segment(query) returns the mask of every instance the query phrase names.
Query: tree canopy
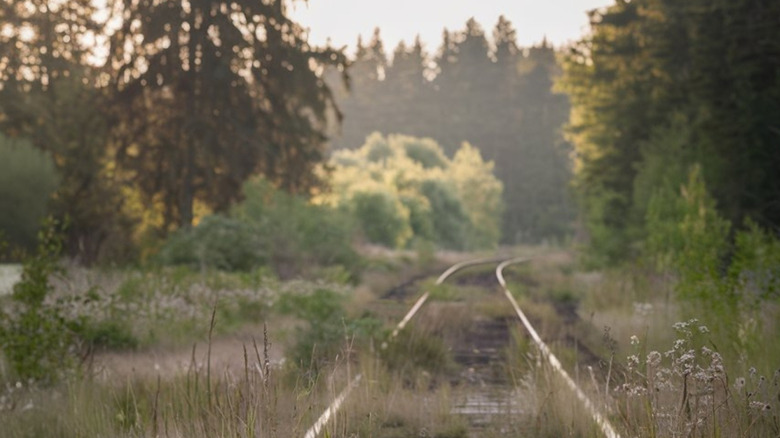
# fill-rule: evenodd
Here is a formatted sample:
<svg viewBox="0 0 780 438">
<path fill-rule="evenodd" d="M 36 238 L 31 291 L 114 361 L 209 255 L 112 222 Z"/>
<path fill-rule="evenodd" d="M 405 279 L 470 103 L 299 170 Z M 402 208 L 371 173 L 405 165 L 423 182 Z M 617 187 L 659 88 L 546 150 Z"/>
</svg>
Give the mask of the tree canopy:
<svg viewBox="0 0 780 438">
<path fill-rule="evenodd" d="M 593 245 L 607 259 L 621 258 L 636 240 L 642 236 L 647 207 L 654 191 L 670 186 L 677 189 L 687 181 L 688 170 L 697 163 L 722 215 L 739 227 L 749 217 L 764 227 L 775 228 L 780 224 L 780 183 L 777 121 L 780 116 L 780 30 L 776 23 L 780 5 L 769 1 L 743 1 L 714 3 L 702 0 L 678 2 L 656 0 L 620 1 L 609 7 L 591 12 L 591 34 L 576 44 L 566 56 L 562 86 L 573 99 L 569 135 L 576 151 L 576 182 L 588 222 Z"/>
<path fill-rule="evenodd" d="M 530 48 L 518 48 L 514 26 L 502 16 L 493 29 L 493 43 L 489 42 L 484 29 L 476 20 L 470 19 L 462 30 L 451 32 L 445 28 L 440 48 L 431 54 L 418 40 L 410 48 L 402 42 L 394 49 L 392 63 L 386 60 L 380 33 L 376 31 L 369 45 L 359 39 L 357 52 L 350 71 L 353 86 L 348 90 L 333 83 L 337 101 L 345 116 L 341 130 L 333 135 L 333 149 L 355 149 L 372 132 L 399 133 L 435 139 L 451 158 L 464 140 L 475 146 L 485 159 L 495 162 L 495 173 L 504 185 L 503 200 L 506 206 L 502 222 L 502 240 L 507 243 L 530 242 L 562 238 L 571 232 L 574 213 L 567 186 L 570 177 L 569 146 L 562 138 L 562 127 L 568 116 L 567 98 L 553 90 L 553 81 L 560 73 L 554 49 L 545 42 Z"/>
<path fill-rule="evenodd" d="M 335 151 L 330 161 L 331 171 L 331 190 L 317 197 L 314 201 L 345 209 L 353 214 L 367 241 L 392 247 L 404 247 L 416 241 L 430 241 L 444 248 L 457 249 L 489 248 L 496 245 L 500 236 L 500 224 L 503 205 L 501 196 L 503 187 L 493 174 L 493 163 L 484 161 L 479 150 L 465 142 L 452 159 L 447 158 L 440 146 L 433 139 L 396 135 L 385 136 L 373 132 L 359 149 Z"/>
<path fill-rule="evenodd" d="M 260 2 L 212 0 L 171 1 L 111 0 L 103 10 L 88 0 L 66 0 L 59 2 L 2 0 L 0 8 L 0 131 L 8 136 L 29 138 L 34 146 L 51 154 L 62 179 L 55 197 L 56 213 L 72 217 L 70 248 L 83 253 L 85 259 L 96 259 L 109 235 L 127 234 L 126 219 L 144 220 L 143 215 L 125 214 L 139 207 L 128 204 L 141 202 L 144 210 L 158 211 L 161 219 L 155 226 L 161 233 L 192 224 L 197 206 L 213 211 L 224 211 L 241 196 L 241 185 L 251 175 L 259 173 L 286 190 L 303 194 L 319 184 L 313 168 L 324 159 L 326 113 L 340 114 L 320 73 L 326 64 L 344 72 L 345 57 L 338 49 L 310 47 L 303 29 L 287 17 L 282 0 Z"/>
</svg>

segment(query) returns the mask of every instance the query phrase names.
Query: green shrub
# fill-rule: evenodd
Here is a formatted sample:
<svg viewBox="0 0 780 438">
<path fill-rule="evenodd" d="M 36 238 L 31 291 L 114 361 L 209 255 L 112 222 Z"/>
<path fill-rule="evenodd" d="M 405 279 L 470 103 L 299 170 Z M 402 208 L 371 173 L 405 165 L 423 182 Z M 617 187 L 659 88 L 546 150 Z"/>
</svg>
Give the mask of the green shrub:
<svg viewBox="0 0 780 438">
<path fill-rule="evenodd" d="M 435 237 L 432 213 L 430 204 L 426 198 L 422 196 L 409 194 L 404 194 L 399 198 L 402 204 L 409 212 L 409 224 L 416 240 L 433 241 Z"/>
<path fill-rule="evenodd" d="M 345 295 L 326 288 L 319 288 L 308 294 L 282 294 L 275 305 L 276 310 L 283 314 L 292 315 L 306 322 L 305 326 L 297 330 L 296 341 L 289 354 L 294 364 L 300 368 L 309 372 L 309 376 L 313 378 L 328 364 L 334 360 L 348 342 L 356 348 L 367 340 L 378 335 L 381 325 L 379 321 L 368 313 L 356 319 L 349 318 L 344 309 Z"/>
<path fill-rule="evenodd" d="M 96 321 L 84 320 L 75 331 L 80 339 L 92 348 L 100 349 L 117 350 L 133 349 L 138 346 L 139 342 L 127 325 L 119 321 L 112 321 L 108 320 L 100 321 Z"/>
<path fill-rule="evenodd" d="M 483 160 L 477 149 L 466 143 L 458 150 L 453 159 L 449 159 L 433 140 L 400 135 L 382 136 L 375 132 L 367 138 L 365 145 L 354 151 L 338 151 L 332 159 L 331 184 L 334 190 L 321 196 L 325 202 L 342 207 L 353 214 L 368 241 L 391 247 L 405 247 L 414 241 L 429 240 L 442 247 L 457 249 L 490 248 L 496 245 L 500 236 L 501 218 L 503 212 L 502 185 L 493 174 L 493 164 Z"/>
<path fill-rule="evenodd" d="M 352 201 L 354 215 L 360 227 L 368 241 L 390 247 L 401 247 L 405 245 L 411 233 L 408 222 L 408 213 L 398 201 L 390 193 L 382 191 L 364 191 L 355 194 Z"/>
<path fill-rule="evenodd" d="M 215 268 L 230 271 L 247 271 L 255 268 L 265 263 L 267 259 L 266 247 L 261 239 L 252 227 L 241 221 L 218 215 L 204 217 L 197 226 L 179 230 L 170 237 L 162 248 L 157 257 L 162 264 L 169 265 L 186 265 L 196 268 Z"/>
<path fill-rule="evenodd" d="M 301 197 L 288 194 L 278 190 L 265 179 L 257 178 L 244 183 L 244 201 L 231 211 L 231 216 L 249 226 L 268 255 L 268 260 L 277 272 L 282 274 L 286 271 L 298 271 L 308 265 L 333 266 L 342 266 L 354 276 L 360 269 L 359 257 L 352 247 L 353 228 L 350 216 L 345 212 L 326 205 L 316 205 Z"/>
<path fill-rule="evenodd" d="M 471 224 L 455 191 L 442 180 L 426 180 L 421 184 L 420 191 L 428 200 L 431 207 L 435 241 L 443 247 L 453 249 L 467 249 Z"/>
<path fill-rule="evenodd" d="M 49 281 L 50 276 L 58 272 L 58 257 L 62 250 L 62 238 L 57 221 L 48 219 L 38 235 L 38 247 L 36 253 L 24 259 L 22 278 L 13 288 L 12 303 L 0 311 L 0 349 L 16 376 L 24 380 L 33 379 L 37 381 L 52 382 L 73 365 L 76 339 L 73 329 L 73 322 L 66 319 L 66 313 L 62 303 L 46 301 L 53 289 Z"/>
</svg>

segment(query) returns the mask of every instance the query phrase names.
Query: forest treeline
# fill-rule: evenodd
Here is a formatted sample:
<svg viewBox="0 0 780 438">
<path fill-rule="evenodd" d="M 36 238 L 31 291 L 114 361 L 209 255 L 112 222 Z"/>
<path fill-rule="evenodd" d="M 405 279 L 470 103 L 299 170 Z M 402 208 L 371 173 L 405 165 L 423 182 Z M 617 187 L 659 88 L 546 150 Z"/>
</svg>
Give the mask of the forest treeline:
<svg viewBox="0 0 780 438">
<path fill-rule="evenodd" d="M 568 183 L 571 177 L 569 162 L 570 145 L 563 140 L 562 128 L 568 117 L 568 97 L 553 90 L 553 83 L 560 73 L 554 48 L 545 41 L 528 48 L 519 47 L 512 23 L 502 16 L 494 27 L 490 39 L 477 21 L 469 19 L 461 31 L 444 30 L 441 45 L 431 54 L 418 39 L 410 47 L 402 41 L 388 54 L 378 28 L 369 42 L 358 39 L 355 57 L 349 69 L 349 88 L 343 85 L 333 70 L 327 77 L 344 118 L 341 127 L 331 130 L 331 144 L 334 149 L 355 149 L 362 145 L 368 135 L 375 131 L 388 134 L 404 134 L 435 139 L 451 157 L 464 141 L 478 148 L 484 158 L 495 163 L 494 171 L 505 187 L 503 198 L 506 207 L 502 219 L 502 241 L 506 243 L 535 242 L 561 239 L 571 233 L 576 211 L 569 195 Z"/>
<path fill-rule="evenodd" d="M 418 40 L 410 47 L 401 42 L 389 57 L 378 31 L 369 42 L 359 41 L 354 61 L 338 49 L 310 47 L 304 30 L 286 15 L 283 1 L 194 0 L 187 3 L 113 0 L 106 11 L 88 1 L 4 0 L 0 9 L 0 146 L 2 226 L 12 243 L 30 246 L 34 241 L 32 219 L 46 211 L 69 222 L 66 249 L 81 261 L 134 259 L 149 245 L 211 213 L 226 213 L 242 199 L 245 182 L 261 174 L 271 186 L 305 198 L 324 191 L 332 175 L 317 170 L 327 163 L 328 148 L 358 150 L 371 132 L 431 139 L 451 161 L 464 142 L 474 146 L 502 183 L 503 214 L 500 234 L 503 243 L 534 242 L 570 235 L 577 216 L 587 232 L 594 259 L 611 264 L 658 248 L 670 223 L 684 223 L 692 201 L 701 202 L 704 219 L 733 243 L 740 231 L 761 229 L 776 236 L 780 219 L 780 126 L 780 25 L 780 4 L 769 0 L 709 1 L 617 0 L 614 5 L 591 12 L 591 32 L 560 53 L 544 42 L 529 48 L 518 47 L 512 23 L 502 17 L 491 31 L 492 39 L 473 18 L 460 31 L 444 31 L 441 45 L 431 54 Z M 577 208 L 569 198 L 572 177 Z M 487 242 L 495 242 L 492 222 Z"/>
<path fill-rule="evenodd" d="M 712 214 L 727 222 L 725 237 L 734 241 L 734 233 L 757 225 L 776 236 L 780 227 L 780 25 L 780 2 L 765 0 L 711 1 L 617 0 L 612 6 L 591 12 L 591 33 L 565 52 L 561 85 L 571 98 L 572 110 L 568 133 L 575 150 L 575 184 L 594 255 L 603 262 L 614 262 L 650 249 L 658 242 L 659 222 L 679 220 L 684 225 L 678 205 L 699 201 L 698 217 L 703 221 Z M 702 230 L 690 229 L 678 237 L 693 236 Z M 701 188 L 707 195 L 694 196 Z"/>
</svg>

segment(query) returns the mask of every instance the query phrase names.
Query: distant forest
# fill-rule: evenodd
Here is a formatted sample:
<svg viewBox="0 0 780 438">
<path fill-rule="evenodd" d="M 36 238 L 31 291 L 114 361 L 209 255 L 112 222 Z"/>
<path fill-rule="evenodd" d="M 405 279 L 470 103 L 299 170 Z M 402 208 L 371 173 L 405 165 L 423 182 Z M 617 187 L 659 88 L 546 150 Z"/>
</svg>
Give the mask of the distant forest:
<svg viewBox="0 0 780 438">
<path fill-rule="evenodd" d="M 505 213 L 503 219 L 503 242 L 508 243 L 531 242 L 562 238 L 570 233 L 575 214 L 568 187 L 571 176 L 569 155 L 571 147 L 563 139 L 563 126 L 568 119 L 569 109 L 567 96 L 553 92 L 553 81 L 560 73 L 554 48 L 545 42 L 530 48 L 518 48 L 514 27 L 502 16 L 493 30 L 491 45 L 482 27 L 472 18 L 463 30 L 452 32 L 444 30 L 442 43 L 435 53 L 428 53 L 418 39 L 411 47 L 402 42 L 397 45 L 390 61 L 378 28 L 369 42 L 358 40 L 356 55 L 349 69 L 349 88 L 345 87 L 338 72 L 332 69 L 327 79 L 343 117 L 343 125 L 330 129 L 331 144 L 334 149 L 354 149 L 363 145 L 367 136 L 375 131 L 387 134 L 397 133 L 434 138 L 451 157 L 464 141 L 478 148 L 485 159 L 494 161 L 496 175 L 504 184 Z"/>
</svg>

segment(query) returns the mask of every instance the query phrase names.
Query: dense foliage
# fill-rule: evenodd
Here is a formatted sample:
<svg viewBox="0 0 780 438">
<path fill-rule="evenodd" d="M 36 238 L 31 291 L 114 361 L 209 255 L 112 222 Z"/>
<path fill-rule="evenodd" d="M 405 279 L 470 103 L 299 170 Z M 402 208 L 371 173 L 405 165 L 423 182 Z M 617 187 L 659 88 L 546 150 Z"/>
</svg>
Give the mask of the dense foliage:
<svg viewBox="0 0 780 438">
<path fill-rule="evenodd" d="M 706 323 L 718 341 L 714 348 L 729 358 L 754 358 L 771 307 L 778 297 L 780 195 L 780 131 L 776 128 L 780 115 L 780 63 L 780 3 L 768 1 L 711 2 L 707 1 L 618 0 L 611 6 L 591 12 L 591 34 L 573 46 L 565 58 L 561 86 L 571 95 L 572 113 L 568 132 L 575 151 L 575 181 L 589 235 L 593 260 L 603 264 L 644 261 L 673 289 L 683 312 Z"/>
<path fill-rule="evenodd" d="M 133 257 L 130 241 L 140 228 L 161 236 L 179 227 L 192 225 L 196 209 L 225 211 L 240 197 L 242 184 L 251 174 L 264 174 L 276 184 L 292 192 L 304 193 L 318 184 L 312 169 L 323 160 L 325 112 L 335 108 L 330 91 L 317 72 L 326 64 L 343 67 L 345 60 L 340 51 L 309 47 L 303 29 L 287 17 L 282 0 L 264 2 L 209 0 L 182 2 L 111 0 L 104 7 L 88 1 L 4 0 L 0 4 L 0 132 L 12 138 L 21 137 L 52 156 L 61 180 L 51 208 L 54 214 L 72 219 L 66 244 L 70 254 L 86 262 L 109 258 Z"/>
<path fill-rule="evenodd" d="M 311 204 L 307 199 L 281 191 L 263 178 L 254 178 L 244 184 L 243 192 L 244 200 L 232 208 L 229 214 L 205 216 L 195 227 L 179 230 L 168 239 L 157 256 L 157 260 L 163 264 L 184 265 L 200 269 L 219 269 L 229 271 L 249 271 L 262 267 L 270 267 L 278 275 L 284 278 L 299 274 L 303 274 L 320 267 L 337 266 L 345 269 L 348 276 L 356 274 L 359 267 L 358 257 L 351 245 L 353 236 L 349 215 L 326 206 Z"/>
<path fill-rule="evenodd" d="M 484 31 L 475 20 L 469 20 L 463 30 L 455 32 L 444 31 L 442 44 L 435 55 L 429 55 L 418 39 L 411 48 L 402 42 L 393 51 L 392 63 L 388 59 L 378 30 L 368 44 L 359 40 L 355 59 L 350 68 L 351 86 L 348 90 L 338 85 L 338 72 L 333 71 L 329 80 L 345 118 L 340 130 L 334 131 L 332 144 L 335 149 L 357 149 L 371 132 L 396 133 L 435 139 L 451 157 L 464 141 L 473 144 L 485 159 L 494 162 L 496 175 L 506 188 L 502 196 L 506 207 L 502 221 L 502 240 L 509 243 L 530 242 L 560 238 L 570 234 L 575 213 L 568 194 L 569 168 L 569 145 L 562 139 L 561 128 L 567 118 L 569 108 L 566 97 L 553 91 L 553 81 L 559 74 L 554 49 L 545 42 L 530 48 L 518 48 L 514 27 L 502 16 L 493 30 L 493 45 L 489 44 Z"/>
<path fill-rule="evenodd" d="M 392 247 L 404 247 L 415 241 L 431 241 L 444 248 L 461 249 L 488 248 L 498 244 L 503 206 L 502 185 L 493 174 L 493 163 L 484 161 L 476 148 L 465 142 L 450 160 L 434 140 L 400 135 L 383 136 L 375 132 L 360 149 L 336 151 L 331 159 L 332 190 L 320 196 L 318 201 L 350 211 L 363 233 L 364 238 L 370 242 Z"/>
<path fill-rule="evenodd" d="M 644 219 L 655 190 L 677 190 L 686 182 L 690 168 L 697 163 L 720 213 L 740 230 L 748 218 L 772 230 L 780 224 L 780 183 L 777 121 L 780 116 L 780 29 L 777 25 L 780 3 L 769 1 L 740 1 L 715 3 L 703 0 L 675 2 L 657 0 L 617 1 L 613 6 L 591 13 L 591 34 L 574 46 L 565 58 L 563 86 L 572 98 L 572 117 L 569 131 L 576 153 L 576 182 L 594 247 L 604 260 L 614 261 L 624 256 L 644 234 Z"/>
</svg>

